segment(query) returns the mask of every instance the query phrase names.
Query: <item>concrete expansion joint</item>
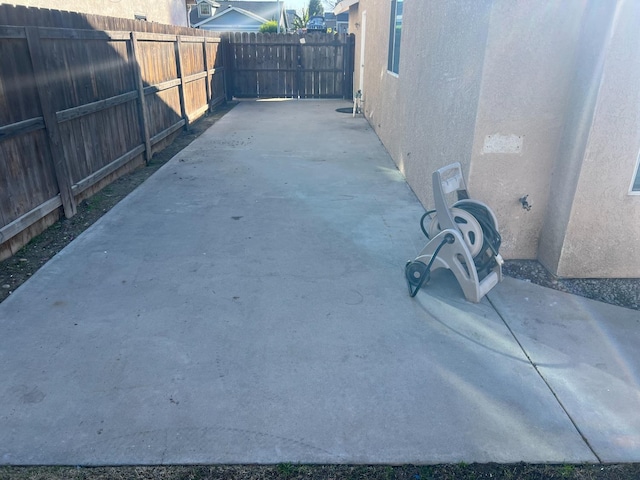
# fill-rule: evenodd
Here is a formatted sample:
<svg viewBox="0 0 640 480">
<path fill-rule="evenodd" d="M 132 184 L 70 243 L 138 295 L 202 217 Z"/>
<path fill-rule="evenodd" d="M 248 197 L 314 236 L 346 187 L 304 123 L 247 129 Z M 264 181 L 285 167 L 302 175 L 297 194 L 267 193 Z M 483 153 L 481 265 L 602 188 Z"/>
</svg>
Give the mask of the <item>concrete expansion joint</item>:
<svg viewBox="0 0 640 480">
<path fill-rule="evenodd" d="M 487 295 L 486 297 L 493 309 L 502 321 L 521 350 L 529 362 L 551 393 L 556 401 L 563 411 L 585 444 L 600 464 L 604 462 L 590 443 L 588 439 L 579 427 L 557 394 L 539 369 L 537 364 L 532 359 L 515 333 L 499 310 Z"/>
</svg>

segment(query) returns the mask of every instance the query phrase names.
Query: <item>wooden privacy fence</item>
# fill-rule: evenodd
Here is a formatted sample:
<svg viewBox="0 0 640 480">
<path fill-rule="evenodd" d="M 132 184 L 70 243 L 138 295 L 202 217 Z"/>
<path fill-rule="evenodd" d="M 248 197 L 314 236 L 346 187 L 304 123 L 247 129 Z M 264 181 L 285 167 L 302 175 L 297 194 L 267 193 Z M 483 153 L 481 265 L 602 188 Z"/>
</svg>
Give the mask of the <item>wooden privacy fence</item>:
<svg viewBox="0 0 640 480">
<path fill-rule="evenodd" d="M 305 36 L 281 34 L 235 32 L 224 35 L 229 42 L 230 79 L 229 84 L 230 93 L 236 97 L 331 98 L 353 99 L 353 71 L 355 36 L 346 34 L 337 34 L 311 33 Z"/>
<path fill-rule="evenodd" d="M 56 219 L 61 205 L 67 218 L 75 215 L 77 202 L 125 169 L 149 159 L 175 133 L 206 112 L 210 106 L 225 100 L 225 69 L 221 39 L 200 30 L 194 35 L 166 34 L 129 31 L 104 31 L 27 26 L 0 26 L 0 259 L 9 256 Z"/>
</svg>

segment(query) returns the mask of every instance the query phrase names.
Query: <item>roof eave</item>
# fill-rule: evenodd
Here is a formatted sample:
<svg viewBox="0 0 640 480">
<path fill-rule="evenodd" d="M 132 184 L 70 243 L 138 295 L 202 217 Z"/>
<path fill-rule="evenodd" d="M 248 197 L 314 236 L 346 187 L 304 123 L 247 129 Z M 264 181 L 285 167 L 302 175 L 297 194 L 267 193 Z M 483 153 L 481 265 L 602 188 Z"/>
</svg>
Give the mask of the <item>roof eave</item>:
<svg viewBox="0 0 640 480">
<path fill-rule="evenodd" d="M 335 7 L 333 11 L 334 14 L 337 15 L 346 12 L 348 12 L 350 7 L 360 2 L 358 1 L 360 0 L 341 0 Z"/>
</svg>

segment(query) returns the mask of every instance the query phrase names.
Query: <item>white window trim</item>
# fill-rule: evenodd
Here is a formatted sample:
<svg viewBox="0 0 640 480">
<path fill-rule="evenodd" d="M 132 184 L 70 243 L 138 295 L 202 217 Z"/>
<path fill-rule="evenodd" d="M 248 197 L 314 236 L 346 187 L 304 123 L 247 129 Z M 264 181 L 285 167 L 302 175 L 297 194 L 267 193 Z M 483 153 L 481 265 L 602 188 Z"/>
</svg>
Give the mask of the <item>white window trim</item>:
<svg viewBox="0 0 640 480">
<path fill-rule="evenodd" d="M 389 56 L 387 63 L 387 72 L 393 76 L 399 77 L 399 72 L 400 66 L 398 61 L 398 72 L 395 72 L 389 68 L 393 54 L 392 52 L 397 48 L 398 50 L 398 54 L 399 56 L 401 40 L 399 45 L 393 45 L 393 51 L 391 48 L 391 35 L 393 34 L 393 30 L 394 26 L 397 22 L 398 15 L 397 14 L 397 4 L 398 0 L 391 4 L 395 7 L 390 13 L 392 14 L 390 21 L 391 22 L 389 34 L 389 50 L 388 54 Z"/>
<path fill-rule="evenodd" d="M 633 188 L 636 178 L 640 177 L 640 155 L 639 153 L 636 163 L 631 180 L 629 188 L 628 195 L 635 196 L 640 196 L 640 191 L 634 191 Z"/>
<path fill-rule="evenodd" d="M 202 3 L 198 4 L 198 12 L 199 16 L 211 16 L 212 14 L 212 8 L 210 4 L 206 3 Z M 208 13 L 204 13 L 202 9 L 208 8 L 209 12 Z"/>
</svg>

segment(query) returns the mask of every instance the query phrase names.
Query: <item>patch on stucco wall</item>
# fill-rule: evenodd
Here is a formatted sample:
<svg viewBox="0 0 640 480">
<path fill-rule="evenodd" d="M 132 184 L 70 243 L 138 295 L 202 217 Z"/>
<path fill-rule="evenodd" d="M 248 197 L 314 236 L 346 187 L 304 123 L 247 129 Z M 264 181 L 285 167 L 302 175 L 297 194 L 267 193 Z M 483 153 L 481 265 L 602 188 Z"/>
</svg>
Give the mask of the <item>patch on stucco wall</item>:
<svg viewBox="0 0 640 480">
<path fill-rule="evenodd" d="M 508 135 L 496 134 L 485 136 L 482 152 L 484 154 L 496 153 L 507 154 L 518 154 L 522 153 L 524 136 L 512 134 Z"/>
</svg>

